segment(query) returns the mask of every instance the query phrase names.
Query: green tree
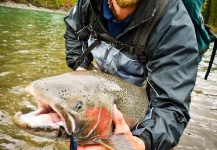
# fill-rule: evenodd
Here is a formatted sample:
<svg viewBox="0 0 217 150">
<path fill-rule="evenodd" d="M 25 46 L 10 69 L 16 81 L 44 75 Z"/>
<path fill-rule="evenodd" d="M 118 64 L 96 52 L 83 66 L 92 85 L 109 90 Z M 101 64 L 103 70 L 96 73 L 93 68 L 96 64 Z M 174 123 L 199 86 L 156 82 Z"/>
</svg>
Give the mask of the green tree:
<svg viewBox="0 0 217 150">
<path fill-rule="evenodd" d="M 206 1 L 203 6 L 202 15 L 203 15 L 205 24 L 208 24 L 209 16 L 210 12 L 211 8 L 210 10 L 211 4 L 211 0 L 206 0 Z"/>
<path fill-rule="evenodd" d="M 204 3 L 202 12 L 204 19 L 205 24 L 207 24 L 211 26 L 216 32 L 217 30 L 217 0 L 206 0 L 206 2 Z"/>
<path fill-rule="evenodd" d="M 216 28 L 217 26 L 217 0 L 210 0 L 211 2 L 210 6 L 211 4 L 210 9 L 210 14 L 209 18 L 208 23 L 209 24 L 214 27 Z"/>
</svg>

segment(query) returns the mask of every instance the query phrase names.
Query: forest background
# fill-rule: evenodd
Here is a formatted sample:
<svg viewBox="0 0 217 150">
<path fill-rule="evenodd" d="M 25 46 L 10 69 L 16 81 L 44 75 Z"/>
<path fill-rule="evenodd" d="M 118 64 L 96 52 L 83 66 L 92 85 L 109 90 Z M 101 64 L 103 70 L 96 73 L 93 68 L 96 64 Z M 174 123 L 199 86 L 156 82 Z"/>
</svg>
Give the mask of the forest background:
<svg viewBox="0 0 217 150">
<path fill-rule="evenodd" d="M 78 1 L 76 0 L 0 0 L 0 2 L 2 2 L 11 1 L 16 3 L 31 4 L 37 7 L 41 7 L 50 9 L 57 10 L 61 9 L 62 10 L 67 11 Z M 217 0 L 206 0 L 205 4 L 203 5 L 202 14 L 203 15 L 205 24 L 208 24 L 210 27 L 211 25 L 212 30 L 217 34 Z"/>
</svg>

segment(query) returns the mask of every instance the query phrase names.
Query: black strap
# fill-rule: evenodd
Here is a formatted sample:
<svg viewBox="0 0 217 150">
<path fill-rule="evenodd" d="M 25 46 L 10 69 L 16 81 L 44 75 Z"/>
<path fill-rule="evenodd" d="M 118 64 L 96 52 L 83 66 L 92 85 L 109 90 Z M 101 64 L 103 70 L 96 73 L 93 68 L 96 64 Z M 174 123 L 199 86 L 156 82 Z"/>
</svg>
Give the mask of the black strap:
<svg viewBox="0 0 217 150">
<path fill-rule="evenodd" d="M 217 38 L 214 42 L 214 46 L 213 49 L 209 63 L 209 65 L 205 76 L 205 80 L 207 80 L 207 79 L 212 67 L 212 63 L 213 64 L 216 53 L 217 49 Z"/>
<path fill-rule="evenodd" d="M 121 51 L 122 49 L 123 51 L 123 49 L 128 51 L 128 52 L 136 54 L 138 57 L 138 61 L 143 63 L 144 62 L 145 64 L 146 60 L 146 54 L 145 56 L 144 51 L 139 50 L 134 47 L 129 45 L 116 40 L 116 39 L 112 37 L 105 33 L 99 34 L 94 31 L 91 31 L 94 38 L 100 40 L 100 41 L 104 41 L 110 43 L 114 45 L 114 47 Z"/>
<path fill-rule="evenodd" d="M 217 38 L 211 31 L 211 27 L 209 25 L 205 24 L 204 26 L 206 31 L 207 31 L 208 34 L 210 39 L 210 42 L 215 42 L 217 39 Z"/>
<path fill-rule="evenodd" d="M 100 44 L 101 41 L 97 39 L 83 52 L 83 53 L 76 61 L 74 66 L 73 69 L 74 70 L 76 70 L 78 66 L 80 66 L 83 61 L 85 58 L 89 53 L 90 52 L 92 52 L 90 51 L 96 47 L 96 46 Z"/>
<path fill-rule="evenodd" d="M 101 33 L 103 34 L 97 34 L 96 38 L 100 40 L 101 41 L 109 42 L 110 43 L 114 45 L 114 47 L 121 51 L 121 50 L 125 48 L 129 48 L 130 49 L 128 50 L 133 49 L 135 48 L 131 46 L 116 40 L 116 39 L 112 37 L 105 33 Z M 133 53 L 133 51 L 128 51 L 131 52 Z"/>
<path fill-rule="evenodd" d="M 211 31 L 211 27 L 205 24 L 204 26 L 209 36 L 211 44 L 213 41 L 214 43 L 214 45 L 213 49 L 209 63 L 207 71 L 205 75 L 205 80 L 207 80 L 207 79 L 212 67 L 212 63 L 213 64 L 217 49 L 217 38 Z"/>
</svg>

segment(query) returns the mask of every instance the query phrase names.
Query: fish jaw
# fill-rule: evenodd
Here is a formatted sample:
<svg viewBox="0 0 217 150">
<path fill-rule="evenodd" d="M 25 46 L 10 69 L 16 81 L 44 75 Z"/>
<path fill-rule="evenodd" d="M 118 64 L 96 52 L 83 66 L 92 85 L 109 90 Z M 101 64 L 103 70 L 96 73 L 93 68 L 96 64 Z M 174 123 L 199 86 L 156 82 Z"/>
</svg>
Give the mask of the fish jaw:
<svg viewBox="0 0 217 150">
<path fill-rule="evenodd" d="M 48 100 L 36 91 L 34 87 L 34 81 L 32 85 L 31 83 L 26 89 L 26 92 L 31 94 L 32 96 L 38 100 L 38 109 L 34 111 L 27 114 L 22 114 L 22 112 L 18 112 L 14 115 L 13 119 L 13 123 L 18 127 L 23 130 L 33 135 L 49 138 L 53 139 L 68 140 L 73 131 L 74 124 L 74 120 L 73 119 L 64 109 L 59 109 L 63 107 L 61 107 L 56 104 L 54 105 L 49 103 L 50 101 Z"/>
<path fill-rule="evenodd" d="M 15 125 L 21 129 L 33 135 L 50 138 L 53 139 L 62 138 L 60 139 L 64 140 L 68 139 L 69 135 L 62 131 L 62 128 L 63 122 L 60 118 L 56 117 L 58 116 L 55 112 L 45 113 L 44 110 L 46 109 L 42 108 L 40 108 L 28 114 L 22 114 L 21 112 L 17 112 L 14 116 L 12 120 Z M 51 120 L 54 118 L 56 118 L 55 120 Z"/>
<path fill-rule="evenodd" d="M 41 107 L 34 111 L 27 114 L 22 114 L 22 112 L 17 112 L 12 119 L 13 123 L 18 127 L 23 130 L 33 135 L 44 137 L 52 139 L 69 140 L 69 139 L 72 132 L 73 131 L 67 132 L 67 126 L 65 122 L 60 115 L 56 112 L 49 106 L 47 104 L 47 107 Z M 41 105 L 43 104 L 38 104 Z"/>
<path fill-rule="evenodd" d="M 59 89 L 58 88 L 52 88 L 54 89 L 49 91 L 47 90 L 51 87 L 46 87 L 46 84 L 51 84 L 51 85 L 55 84 L 56 81 L 51 78 L 48 79 L 52 80 L 50 82 L 45 79 L 46 80 L 39 80 L 32 83 L 28 86 L 26 88 L 26 92 L 31 94 L 34 97 L 39 100 L 39 106 L 37 107 L 43 107 L 43 105 L 47 106 L 51 108 L 58 114 L 61 119 L 63 124 L 62 125 L 67 133 L 69 135 L 70 135 L 74 132 L 75 128 L 75 125 L 74 120 L 71 115 L 69 115 L 67 110 L 67 106 L 65 102 L 64 97 L 61 97 L 58 93 Z M 55 87 L 55 85 L 53 86 Z"/>
</svg>

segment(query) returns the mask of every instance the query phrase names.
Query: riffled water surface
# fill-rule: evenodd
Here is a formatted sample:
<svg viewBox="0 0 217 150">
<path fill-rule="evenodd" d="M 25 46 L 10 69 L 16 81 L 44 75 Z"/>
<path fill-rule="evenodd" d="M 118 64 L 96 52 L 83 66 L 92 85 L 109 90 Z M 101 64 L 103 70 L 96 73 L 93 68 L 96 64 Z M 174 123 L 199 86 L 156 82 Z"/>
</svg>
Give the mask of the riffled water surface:
<svg viewBox="0 0 217 150">
<path fill-rule="evenodd" d="M 26 112 L 33 109 L 37 106 L 34 100 L 26 95 L 24 91 L 25 86 L 32 81 L 46 76 L 50 76 L 60 74 L 64 72 L 68 72 L 70 70 L 66 67 L 64 55 L 64 40 L 63 36 L 65 28 L 63 21 L 64 15 L 33 11 L 0 7 L 0 81 L 0 150 L 22 150 L 51 149 L 49 150 L 58 149 L 64 149 L 65 143 L 32 136 L 23 132 L 14 126 L 11 120 L 13 115 L 19 110 Z"/>
<path fill-rule="evenodd" d="M 37 137 L 26 133 L 18 129 L 11 121 L 13 115 L 20 110 L 24 113 L 34 109 L 36 109 L 36 103 L 33 98 L 25 94 L 24 89 L 26 85 L 35 80 L 44 77 L 65 73 L 71 71 L 66 66 L 65 62 L 64 45 L 64 41 L 63 36 L 65 28 L 63 21 L 64 15 L 42 12 L 33 11 L 0 7 L 0 150 L 55 150 L 69 149 L 68 148 L 65 143 L 60 141 L 49 140 L 45 138 Z M 192 118 L 181 139 L 179 146 L 174 149 L 179 150 L 186 150 L 188 149 L 195 150 L 199 149 L 204 150 L 212 150 L 217 149 L 217 76 L 217 66 L 216 59 L 213 68 L 213 69 L 207 82 L 203 79 L 209 56 L 209 52 L 200 66 L 197 80 L 197 84 L 193 94 L 191 109 L 191 116 Z"/>
</svg>

